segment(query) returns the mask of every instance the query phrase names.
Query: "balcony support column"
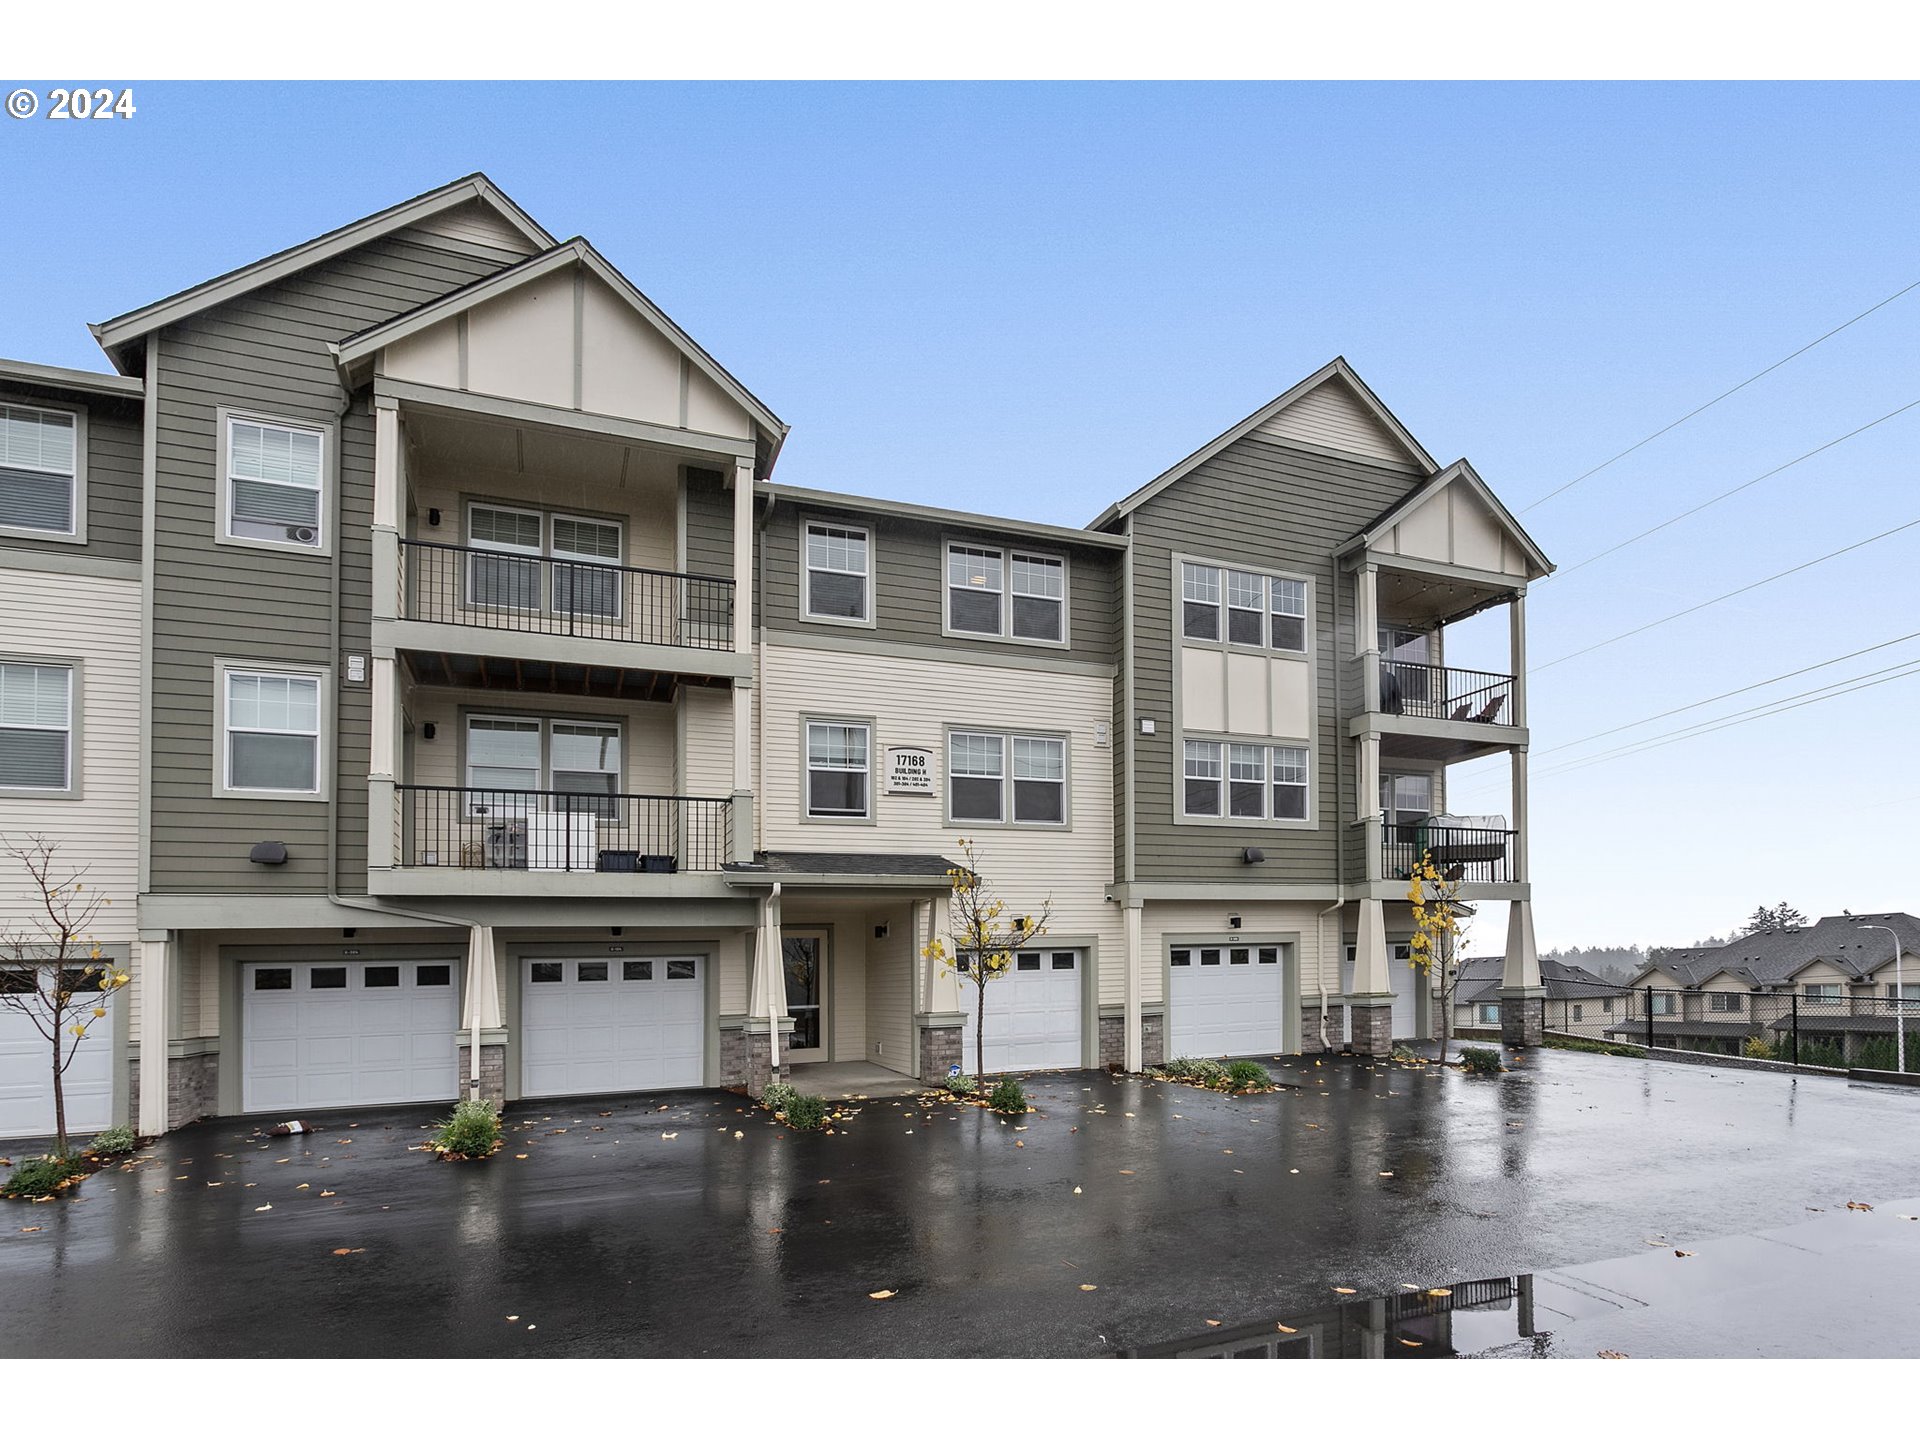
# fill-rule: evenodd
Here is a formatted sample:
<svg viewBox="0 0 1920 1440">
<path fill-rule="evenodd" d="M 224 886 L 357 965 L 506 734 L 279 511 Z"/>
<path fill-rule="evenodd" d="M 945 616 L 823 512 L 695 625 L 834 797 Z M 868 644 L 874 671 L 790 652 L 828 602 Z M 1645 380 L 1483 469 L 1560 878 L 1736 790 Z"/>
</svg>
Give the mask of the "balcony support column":
<svg viewBox="0 0 1920 1440">
<path fill-rule="evenodd" d="M 1527 725 L 1527 696 L 1525 590 L 1518 590 L 1514 595 L 1509 606 L 1510 636 L 1511 711 L 1513 724 L 1520 727 Z"/>
<path fill-rule="evenodd" d="M 1381 811 L 1380 772 L 1381 737 L 1377 734 L 1367 734 L 1360 737 L 1355 776 L 1356 791 L 1355 800 L 1355 814 L 1363 817 L 1376 815 Z"/>
<path fill-rule="evenodd" d="M 1516 747 L 1510 753 L 1510 789 L 1513 812 L 1513 831 L 1511 865 L 1511 878 L 1514 883 L 1530 884 L 1529 847 L 1530 831 L 1528 777 L 1528 753 L 1525 747 Z"/>
<path fill-rule="evenodd" d="M 1368 564 L 1360 567 L 1356 575 L 1355 657 L 1360 660 L 1363 680 L 1363 702 L 1367 713 L 1377 713 L 1381 707 L 1378 602 L 1378 567 Z"/>
<path fill-rule="evenodd" d="M 1352 1017 L 1352 1047 L 1357 1054 L 1384 1055 L 1391 1051 L 1393 996 L 1384 921 L 1384 902 L 1377 899 L 1361 899 L 1359 909 L 1352 991 L 1347 997 Z"/>
<path fill-rule="evenodd" d="M 1516 900 L 1509 903 L 1508 929 L 1500 993 L 1503 1043 L 1516 1046 L 1539 1045 L 1544 1037 L 1544 989 L 1538 957 L 1530 901 Z"/>
<path fill-rule="evenodd" d="M 733 480 L 734 501 L 733 514 L 733 604 L 734 622 L 733 647 L 736 653 L 749 654 L 753 646 L 753 601 L 755 510 L 754 503 L 755 464 L 752 457 L 740 457 L 735 460 Z"/>
<path fill-rule="evenodd" d="M 397 402 L 387 397 L 375 400 L 374 500 L 372 522 L 372 578 L 371 611 L 374 620 L 399 619 L 401 581 L 399 540 L 405 484 L 403 471 L 404 459 Z"/>
<path fill-rule="evenodd" d="M 140 993 L 138 1113 L 134 1120 L 141 1135 L 158 1136 L 170 1129 L 169 1044 L 174 1008 L 176 954 L 172 932 L 162 932 L 150 939 L 144 936 L 137 943 L 138 965 L 135 973 Z"/>
<path fill-rule="evenodd" d="M 753 686 L 750 680 L 736 679 L 732 686 L 732 761 L 733 769 L 732 788 L 735 793 L 753 790 L 752 753 Z M 749 833 L 748 844 L 753 845 L 753 836 Z"/>
</svg>

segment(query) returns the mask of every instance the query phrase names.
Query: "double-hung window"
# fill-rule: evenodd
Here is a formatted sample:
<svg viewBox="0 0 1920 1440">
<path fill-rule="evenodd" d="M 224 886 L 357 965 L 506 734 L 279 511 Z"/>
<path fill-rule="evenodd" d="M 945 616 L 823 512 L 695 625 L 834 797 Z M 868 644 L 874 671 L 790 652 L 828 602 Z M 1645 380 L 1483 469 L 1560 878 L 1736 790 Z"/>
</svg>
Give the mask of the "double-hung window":
<svg viewBox="0 0 1920 1440">
<path fill-rule="evenodd" d="M 562 811 L 616 820 L 622 770 L 621 729 L 617 723 L 573 719 L 477 715 L 468 717 L 466 740 L 466 782 L 469 807 L 475 815 L 521 815 L 534 811 Z"/>
<path fill-rule="evenodd" d="M 948 816 L 952 822 L 1028 825 L 1064 825 L 1067 820 L 1066 740 L 1058 737 L 1027 734 L 954 731 L 948 737 Z"/>
<path fill-rule="evenodd" d="M 1651 1013 L 1655 1016 L 1672 1016 L 1678 1014 L 1677 996 L 1670 992 L 1655 992 L 1651 998 Z"/>
<path fill-rule="evenodd" d="M 74 669 L 67 665 L 0 661 L 0 791 L 67 792 L 73 790 L 72 751 Z"/>
<path fill-rule="evenodd" d="M 1803 996 L 1816 1008 L 1838 1008 L 1842 1002 L 1841 986 L 1837 983 L 1808 983 L 1803 986 Z"/>
<path fill-rule="evenodd" d="M 808 618 L 870 623 L 871 619 L 871 536 L 865 528 L 811 521 L 805 526 L 803 614 Z"/>
<path fill-rule="evenodd" d="M 953 542 L 946 547 L 946 628 L 953 633 L 1062 644 L 1066 638 L 1066 567 L 1063 559 L 1053 556 Z"/>
<path fill-rule="evenodd" d="M 1887 982 L 1886 989 L 1890 1009 L 1910 1013 L 1920 1009 L 1920 984 L 1907 982 L 1900 985 Z"/>
<path fill-rule="evenodd" d="M 1498 1003 L 1487 1003 L 1477 1006 L 1479 1023 L 1483 1025 L 1496 1025 L 1500 1023 L 1500 1007 Z"/>
<path fill-rule="evenodd" d="M 863 722 L 818 721 L 806 724 L 807 817 L 819 819 L 863 820 L 871 818 L 871 727 Z"/>
<path fill-rule="evenodd" d="M 225 475 L 225 536 L 231 539 L 316 550 L 323 548 L 325 432 L 317 428 L 231 415 L 224 419 Z"/>
<path fill-rule="evenodd" d="M 1710 1012 L 1719 1013 L 1737 1013 L 1743 1009 L 1743 998 L 1739 993 L 1725 992 L 1709 992 L 1708 1007 Z"/>
<path fill-rule="evenodd" d="M 80 454 L 78 421 L 75 413 L 17 405 L 0 405 L 0 527 L 53 536 L 77 536 L 79 532 L 79 494 Z"/>
<path fill-rule="evenodd" d="M 1190 562 L 1181 562 L 1181 632 L 1184 638 L 1300 653 L 1307 651 L 1307 587 L 1304 581 Z"/>
<path fill-rule="evenodd" d="M 1263 821 L 1305 820 L 1308 816 L 1309 753 L 1305 746 L 1186 740 L 1183 747 L 1182 814 L 1192 818 L 1224 818 Z"/>
<path fill-rule="evenodd" d="M 317 674 L 225 669 L 225 790 L 315 796 L 321 794 L 321 679 Z"/>
</svg>

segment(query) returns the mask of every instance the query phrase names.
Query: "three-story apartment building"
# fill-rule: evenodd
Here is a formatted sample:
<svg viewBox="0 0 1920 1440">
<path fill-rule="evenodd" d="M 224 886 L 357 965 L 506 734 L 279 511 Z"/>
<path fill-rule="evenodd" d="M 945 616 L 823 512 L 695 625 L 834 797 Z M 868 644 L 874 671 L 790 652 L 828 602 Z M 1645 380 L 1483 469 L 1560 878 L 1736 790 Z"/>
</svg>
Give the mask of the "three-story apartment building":
<svg viewBox="0 0 1920 1440">
<path fill-rule="evenodd" d="M 470 1087 L 500 1099 L 766 1082 L 815 1062 L 860 1060 L 932 1081 L 972 1049 L 961 981 L 920 956 L 948 922 L 949 873 L 964 837 L 1011 906 L 1052 909 L 1048 931 L 989 992 L 988 1063 L 998 1069 L 1150 1064 L 1171 1055 L 1380 1049 L 1427 1026 L 1426 1001 L 1404 961 L 1406 868 L 1423 849 L 1510 912 L 1504 995 L 1516 1039 L 1539 1028 L 1526 877 L 1524 591 L 1548 564 L 1465 461 L 1440 467 L 1338 360 L 1083 527 L 1042 524 L 776 483 L 785 424 L 582 239 L 561 242 L 476 175 L 94 328 L 120 377 L 64 377 L 111 411 L 139 484 L 90 486 L 91 535 L 126 534 L 122 765 L 88 786 L 126 808 L 136 986 L 102 1072 L 149 1132 L 202 1116 L 447 1099 Z M 1512 663 L 1497 676 L 1444 666 L 1445 627 L 1493 605 L 1511 609 Z M 1446 767 L 1494 752 L 1513 757 L 1510 816 L 1446 817 Z M 0 644 L 0 663 L 58 667 L 77 654 L 60 581 L 47 587 L 47 634 Z M 0 789 L 0 831 L 40 823 L 50 802 Z"/>
</svg>

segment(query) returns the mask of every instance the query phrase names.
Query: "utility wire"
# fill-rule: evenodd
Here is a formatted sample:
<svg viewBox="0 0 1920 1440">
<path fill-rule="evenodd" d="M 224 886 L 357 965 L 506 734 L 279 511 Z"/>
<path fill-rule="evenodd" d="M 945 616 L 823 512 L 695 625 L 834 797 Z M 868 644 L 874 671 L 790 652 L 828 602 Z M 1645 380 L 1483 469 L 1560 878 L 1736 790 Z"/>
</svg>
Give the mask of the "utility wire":
<svg viewBox="0 0 1920 1440">
<path fill-rule="evenodd" d="M 1542 776 L 1573 770 L 1604 759 L 1618 758 L 1674 739 L 1687 738 L 1696 733 L 1709 733 L 1730 723 L 1798 707 L 1789 703 L 1813 697 L 1832 698 L 1825 692 L 1850 693 L 1842 687 L 1857 687 L 1858 682 L 1871 680 L 1883 676 L 1899 677 L 1893 672 L 1920 673 L 1920 659 L 1911 658 L 1887 667 L 1784 696 L 1656 736 L 1646 737 L 1596 754 L 1569 758 L 1541 772 Z"/>
<path fill-rule="evenodd" d="M 1626 758 L 1715 731 L 1741 725 L 1903 679 L 1920 676 L 1920 662 L 1906 667 L 1894 667 L 1898 672 L 1875 679 L 1857 678 L 1862 682 L 1787 704 L 1702 727 L 1689 727 L 1687 731 L 1663 738 L 1656 737 L 1641 745 L 1618 752 L 1584 759 L 1547 772 L 1539 778 L 1549 778 L 1610 761 Z"/>
<path fill-rule="evenodd" d="M 1555 578 L 1560 578 L 1641 541 L 1706 509 L 1906 412 L 1920 406 L 1920 399 L 1916 399 L 1878 418 L 1743 483 L 1710 498 L 1635 535 L 1571 565 L 1561 567 L 1555 573 Z"/>
<path fill-rule="evenodd" d="M 1581 745 L 1697 708 L 1809 673 L 1844 661 L 1920 638 L 1920 630 L 1897 638 L 1832 658 L 1652 715 L 1535 752 L 1536 756 L 1550 754 Z"/>
<path fill-rule="evenodd" d="M 1736 597 L 1816 566 L 1920 525 L 1920 519 L 1915 519 L 1806 562 L 1794 566 L 1705 601 L 1667 615 L 1532 668 L 1533 674 L 1541 672 Z"/>
<path fill-rule="evenodd" d="M 1525 514 L 1572 488 L 1780 368 L 1920 286 L 1917 280 L 1758 372 L 1522 508 L 1519 514 Z"/>
</svg>

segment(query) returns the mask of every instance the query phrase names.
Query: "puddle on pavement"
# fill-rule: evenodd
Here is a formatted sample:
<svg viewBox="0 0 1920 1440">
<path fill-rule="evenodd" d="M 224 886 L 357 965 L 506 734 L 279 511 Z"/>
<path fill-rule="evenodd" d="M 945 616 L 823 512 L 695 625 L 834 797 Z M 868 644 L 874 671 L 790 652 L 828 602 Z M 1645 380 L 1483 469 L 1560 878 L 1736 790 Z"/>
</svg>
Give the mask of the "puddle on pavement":
<svg viewBox="0 0 1920 1440">
<path fill-rule="evenodd" d="M 1386 1296 L 1344 1298 L 1325 1307 L 1230 1329 L 1222 1327 L 1183 1339 L 1119 1352 L 1123 1358 L 1367 1358 L 1410 1359 L 1547 1356 L 1551 1333 L 1535 1329 L 1532 1275 L 1483 1279 L 1436 1288 L 1448 1292 L 1412 1291 Z"/>
</svg>

